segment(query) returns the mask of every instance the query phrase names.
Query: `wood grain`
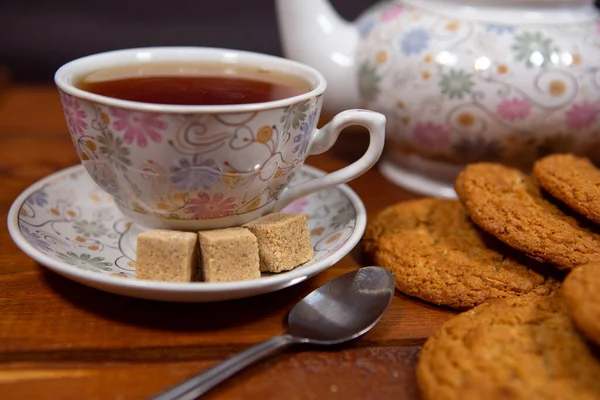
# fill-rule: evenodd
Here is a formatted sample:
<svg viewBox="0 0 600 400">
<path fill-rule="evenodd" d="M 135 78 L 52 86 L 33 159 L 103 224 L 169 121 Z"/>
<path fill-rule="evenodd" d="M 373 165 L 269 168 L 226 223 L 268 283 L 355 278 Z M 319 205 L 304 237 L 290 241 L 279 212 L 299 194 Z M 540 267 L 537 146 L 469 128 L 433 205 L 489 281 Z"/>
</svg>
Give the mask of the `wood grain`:
<svg viewBox="0 0 600 400">
<path fill-rule="evenodd" d="M 109 294 L 82 286 L 46 270 L 17 249 L 4 226 L 0 231 L 0 391 L 2 399 L 142 399 L 198 372 L 251 345 L 284 331 L 286 313 L 299 299 L 328 280 L 368 263 L 358 248 L 333 267 L 308 281 L 281 291 L 253 298 L 213 304 L 171 304 L 133 299 Z M 397 293 L 388 311 L 378 325 L 363 338 L 349 345 L 328 351 L 316 348 L 306 352 L 288 352 L 247 370 L 209 394 L 209 399 L 230 399 L 287 398 L 291 400 L 368 398 L 385 399 L 418 399 L 413 373 L 419 345 L 455 312 L 431 306 Z M 78 162 L 67 131 L 56 90 L 52 87 L 11 86 L 0 93 L 0 217 L 5 221 L 10 204 L 28 186 L 47 175 Z M 388 183 L 375 169 L 349 184 L 363 199 L 370 217 L 391 203 L 415 196 Z M 360 131 L 344 132 L 338 144 L 325 155 L 309 158 L 308 163 L 327 171 L 338 169 L 359 157 L 367 147 L 366 136 Z"/>
<path fill-rule="evenodd" d="M 418 394 L 414 382 L 414 369 L 405 367 L 415 364 L 418 354 L 419 346 L 406 347 L 378 347 L 356 348 L 346 350 L 294 352 L 279 355 L 248 369 L 208 394 L 205 399 L 275 399 L 304 400 L 372 398 L 396 400 L 405 398 L 418 399 Z M 217 360 L 183 361 L 141 362 L 134 364 L 119 362 L 101 363 L 87 362 L 8 363 L 0 367 L 0 385 L 11 386 L 10 396 L 3 399 L 20 399 L 39 398 L 38 387 L 43 385 L 49 393 L 61 393 L 63 399 L 103 399 L 106 386 L 113 386 L 112 398 L 125 399 L 145 398 L 181 381 L 214 364 Z M 356 396 L 365 393 L 365 398 Z"/>
</svg>

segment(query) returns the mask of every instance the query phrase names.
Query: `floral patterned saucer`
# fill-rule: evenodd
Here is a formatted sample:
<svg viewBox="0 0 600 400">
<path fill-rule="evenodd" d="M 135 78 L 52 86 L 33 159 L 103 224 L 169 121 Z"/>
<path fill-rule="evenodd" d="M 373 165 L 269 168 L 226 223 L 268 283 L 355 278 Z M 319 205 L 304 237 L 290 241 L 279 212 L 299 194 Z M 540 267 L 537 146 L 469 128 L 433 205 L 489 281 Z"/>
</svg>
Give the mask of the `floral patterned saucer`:
<svg viewBox="0 0 600 400">
<path fill-rule="evenodd" d="M 366 221 L 366 212 L 360 198 L 346 185 L 322 191 L 301 199 L 290 205 L 285 211 L 303 213 L 308 216 L 314 251 L 313 260 L 289 272 L 267 275 L 255 280 L 227 283 L 169 283 L 134 280 L 136 235 L 141 229 L 126 219 L 117 209 L 111 197 L 100 189 L 92 180 L 82 166 L 78 165 L 58 172 L 32 185 L 17 198 L 11 207 L 8 217 L 8 226 L 10 234 L 19 248 L 35 260 L 57 273 L 82 284 L 112 293 L 141 298 L 166 301 L 197 302 L 208 302 L 241 298 L 270 292 L 294 285 L 315 275 L 336 263 L 356 245 L 364 232 Z M 303 166 L 294 179 L 299 181 L 312 179 L 324 173 L 312 167 Z"/>
</svg>

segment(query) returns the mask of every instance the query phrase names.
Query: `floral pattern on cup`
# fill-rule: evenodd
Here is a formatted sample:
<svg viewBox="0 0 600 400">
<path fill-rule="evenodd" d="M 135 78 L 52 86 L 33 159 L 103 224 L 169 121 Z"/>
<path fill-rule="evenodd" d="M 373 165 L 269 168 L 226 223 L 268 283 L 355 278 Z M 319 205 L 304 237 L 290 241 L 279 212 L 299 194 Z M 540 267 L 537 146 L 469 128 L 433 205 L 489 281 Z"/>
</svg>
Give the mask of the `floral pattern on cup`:
<svg viewBox="0 0 600 400">
<path fill-rule="evenodd" d="M 587 23 L 556 25 L 497 24 L 454 18 L 397 1 L 383 3 L 368 10 L 357 22 L 361 39 L 357 50 L 358 90 L 364 107 L 384 113 L 387 117 L 389 149 L 399 157 L 408 152 L 436 161 L 459 163 L 489 160 L 503 162 L 527 168 L 539 157 L 555 151 L 571 151 L 600 161 L 600 152 L 596 146 L 600 141 L 600 88 L 597 61 L 600 56 L 600 41 L 598 35 L 598 22 L 592 19 Z M 385 16 L 395 8 L 403 10 L 390 19 Z"/>
<path fill-rule="evenodd" d="M 213 159 L 209 158 L 205 158 L 197 154 L 190 157 L 183 157 L 171 165 L 170 170 L 171 174 L 170 179 L 171 183 L 175 184 L 177 190 L 181 191 L 202 189 L 207 190 L 211 189 L 211 186 L 219 180 L 219 175 L 214 172 L 215 163 Z"/>
<path fill-rule="evenodd" d="M 20 206 L 18 220 L 19 230 L 27 242 L 37 251 L 55 260 L 84 271 L 119 278 L 135 278 L 135 251 L 130 247 L 135 238 L 131 236 L 133 224 L 118 211 L 112 198 L 97 186 L 82 167 L 76 167 L 59 174 L 55 179 L 30 195 Z M 304 266 L 309 266 L 331 255 L 345 243 L 355 230 L 357 213 L 351 201 L 341 189 L 335 188 L 316 193 L 296 201 L 286 208 L 286 212 L 303 213 L 307 215 L 315 257 Z M 200 196 L 191 200 L 192 207 L 196 207 L 194 212 L 226 213 L 231 211 L 229 199 L 217 194 L 211 197 Z M 293 180 L 306 181 L 320 176 L 314 172 L 301 168 Z"/>
<path fill-rule="evenodd" d="M 163 134 L 167 129 L 167 124 L 161 120 L 160 115 L 152 113 L 124 110 L 112 107 L 110 107 L 110 113 L 113 118 L 112 127 L 116 132 L 122 132 L 124 142 L 128 144 L 135 143 L 142 148 L 147 146 L 149 140 L 157 143 L 161 142 Z"/>
<path fill-rule="evenodd" d="M 188 205 L 184 210 L 185 213 L 191 214 L 193 218 L 200 219 L 208 219 L 228 216 L 233 214 L 237 208 L 236 200 L 233 197 L 225 198 L 222 193 L 217 193 L 211 198 L 209 194 L 202 192 L 189 201 Z"/>
<path fill-rule="evenodd" d="M 118 205 L 125 209 L 163 219 L 189 220 L 219 218 L 232 215 L 240 215 L 263 208 L 272 202 L 287 185 L 306 157 L 311 136 L 316 128 L 321 107 L 320 96 L 285 107 L 240 114 L 166 114 L 134 111 L 88 102 L 61 92 L 62 102 L 69 129 L 80 159 L 95 182 L 107 192 L 115 196 Z"/>
<path fill-rule="evenodd" d="M 88 127 L 88 123 L 86 121 L 87 114 L 80 106 L 79 100 L 71 96 L 65 94 L 61 92 L 61 103 L 62 103 L 66 121 L 70 131 L 74 135 L 83 135 Z"/>
</svg>

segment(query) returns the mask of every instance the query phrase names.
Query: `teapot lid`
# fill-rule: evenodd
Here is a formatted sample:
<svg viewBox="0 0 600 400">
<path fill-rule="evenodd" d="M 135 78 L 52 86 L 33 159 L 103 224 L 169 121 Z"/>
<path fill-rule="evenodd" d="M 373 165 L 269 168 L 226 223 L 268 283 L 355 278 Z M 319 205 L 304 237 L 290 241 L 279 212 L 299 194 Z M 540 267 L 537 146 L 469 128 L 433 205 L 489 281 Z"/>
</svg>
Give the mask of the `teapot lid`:
<svg viewBox="0 0 600 400">
<path fill-rule="evenodd" d="M 455 18 L 470 19 L 489 23 L 518 24 L 528 23 L 535 24 L 570 23 L 580 23 L 592 21 L 598 19 L 598 9 L 594 6 L 595 0 L 400 0 L 413 6 L 449 16 Z"/>
</svg>

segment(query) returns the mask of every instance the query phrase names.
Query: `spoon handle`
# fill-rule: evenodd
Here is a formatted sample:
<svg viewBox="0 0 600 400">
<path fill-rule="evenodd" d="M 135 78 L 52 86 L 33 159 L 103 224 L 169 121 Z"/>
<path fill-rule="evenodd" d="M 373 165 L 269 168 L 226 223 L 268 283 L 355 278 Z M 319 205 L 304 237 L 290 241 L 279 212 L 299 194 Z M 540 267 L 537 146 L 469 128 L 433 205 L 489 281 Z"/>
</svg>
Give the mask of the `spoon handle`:
<svg viewBox="0 0 600 400">
<path fill-rule="evenodd" d="M 188 400 L 195 399 L 225 380 L 248 366 L 272 354 L 278 350 L 296 343 L 295 338 L 288 334 L 283 334 L 275 337 L 251 347 L 215 366 L 183 382 L 152 398 L 152 400 Z"/>
</svg>

